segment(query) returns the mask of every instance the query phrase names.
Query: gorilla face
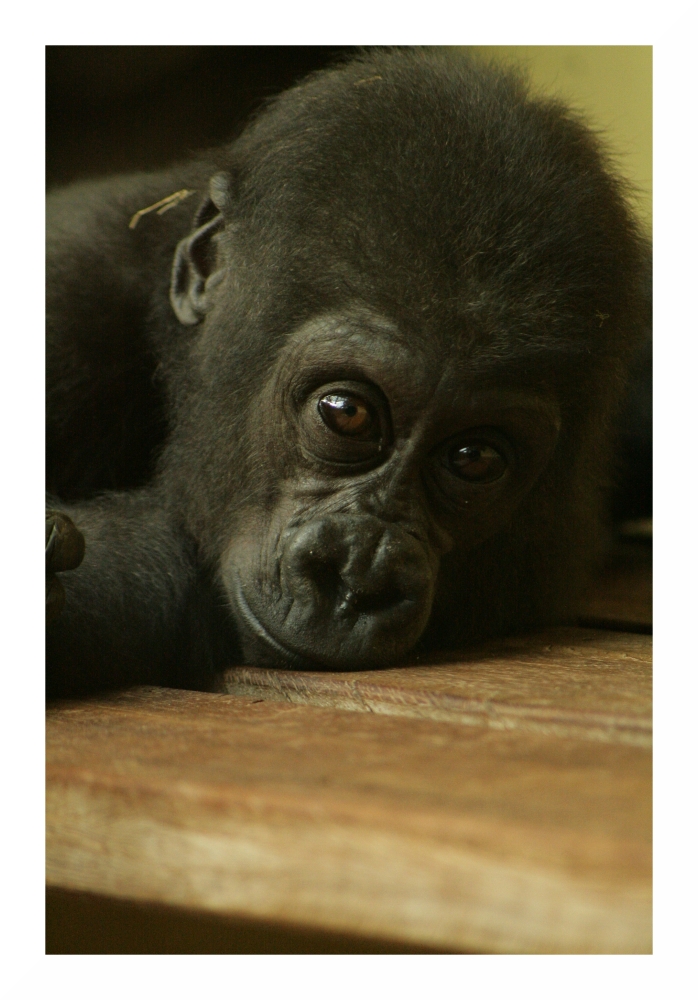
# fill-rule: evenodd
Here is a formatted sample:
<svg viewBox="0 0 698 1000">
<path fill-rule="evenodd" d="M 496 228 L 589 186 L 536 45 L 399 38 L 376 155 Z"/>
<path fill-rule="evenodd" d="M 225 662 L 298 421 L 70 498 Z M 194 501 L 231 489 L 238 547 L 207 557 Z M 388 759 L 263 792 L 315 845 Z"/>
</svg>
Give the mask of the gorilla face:
<svg viewBox="0 0 698 1000">
<path fill-rule="evenodd" d="M 547 463 L 555 444 L 559 423 L 555 401 L 532 391 L 495 389 L 459 343 L 415 342 L 388 318 L 358 310 L 315 317 L 293 333 L 278 356 L 273 372 L 249 411 L 246 434 L 257 463 L 249 503 L 238 513 L 233 537 L 222 560 L 222 574 L 249 661 L 359 669 L 366 666 L 396 662 L 418 642 L 430 617 L 441 557 L 450 551 L 465 552 L 502 528 Z"/>
</svg>

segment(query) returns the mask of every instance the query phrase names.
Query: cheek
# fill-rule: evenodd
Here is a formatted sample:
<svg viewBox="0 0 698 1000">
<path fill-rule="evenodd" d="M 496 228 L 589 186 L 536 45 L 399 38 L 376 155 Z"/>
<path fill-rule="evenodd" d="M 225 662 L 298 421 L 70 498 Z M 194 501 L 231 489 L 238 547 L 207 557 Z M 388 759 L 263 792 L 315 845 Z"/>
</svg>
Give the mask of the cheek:
<svg viewBox="0 0 698 1000">
<path fill-rule="evenodd" d="M 508 485 L 492 484 L 479 487 L 464 488 L 460 482 L 454 488 L 444 489 L 439 479 L 448 474 L 444 472 L 428 479 L 429 503 L 438 524 L 452 538 L 454 547 L 464 550 L 472 548 L 493 535 L 506 528 L 528 489 L 517 489 L 515 482 Z"/>
<path fill-rule="evenodd" d="M 467 508 L 456 515 L 442 518 L 440 526 L 450 539 L 451 543 L 447 551 L 454 551 L 466 552 L 475 548 L 483 542 L 507 528 L 511 519 L 511 513 L 500 510 L 487 512 L 480 511 L 477 515 L 471 516 Z"/>
<path fill-rule="evenodd" d="M 279 587 L 279 567 L 283 538 L 289 527 L 308 515 L 296 496 L 289 496 L 282 483 L 271 483 L 266 496 L 249 497 L 247 505 L 237 518 L 220 560 L 221 577 L 229 594 L 234 594 L 240 579 L 245 587 L 251 586 L 254 590 L 263 593 L 269 601 L 278 597 Z"/>
<path fill-rule="evenodd" d="M 298 440 L 297 417 L 292 401 L 277 379 L 272 379 L 249 403 L 243 430 L 246 443 L 246 466 L 256 486 L 261 486 L 264 494 L 278 493 L 280 485 L 294 474 L 302 461 Z"/>
</svg>

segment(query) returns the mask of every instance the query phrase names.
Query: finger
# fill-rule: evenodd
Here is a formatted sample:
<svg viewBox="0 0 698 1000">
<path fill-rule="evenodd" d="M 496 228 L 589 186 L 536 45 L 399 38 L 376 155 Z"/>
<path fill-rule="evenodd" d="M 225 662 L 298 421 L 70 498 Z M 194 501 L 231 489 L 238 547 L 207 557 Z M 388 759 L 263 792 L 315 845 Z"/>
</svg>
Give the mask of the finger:
<svg viewBox="0 0 698 1000">
<path fill-rule="evenodd" d="M 85 549 L 85 542 L 84 537 L 66 514 L 58 511 L 46 511 L 46 572 L 55 572 L 75 569 L 82 561 Z"/>
</svg>

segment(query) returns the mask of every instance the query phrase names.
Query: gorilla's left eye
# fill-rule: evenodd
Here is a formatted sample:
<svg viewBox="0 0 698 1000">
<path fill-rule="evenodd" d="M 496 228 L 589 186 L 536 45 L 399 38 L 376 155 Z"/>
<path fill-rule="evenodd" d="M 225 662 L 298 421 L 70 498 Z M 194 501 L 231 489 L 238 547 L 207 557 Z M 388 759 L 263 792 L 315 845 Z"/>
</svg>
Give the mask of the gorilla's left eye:
<svg viewBox="0 0 698 1000">
<path fill-rule="evenodd" d="M 352 394 L 330 393 L 320 398 L 318 402 L 318 410 L 326 426 L 336 434 L 363 441 L 379 439 L 381 430 L 380 421 L 372 406 L 361 398 Z"/>
<path fill-rule="evenodd" d="M 489 483 L 499 479 L 503 476 L 507 468 L 507 463 L 504 457 L 494 448 L 488 445 L 474 442 L 454 445 L 448 453 L 448 466 L 450 471 L 460 478 L 472 483 Z"/>
</svg>

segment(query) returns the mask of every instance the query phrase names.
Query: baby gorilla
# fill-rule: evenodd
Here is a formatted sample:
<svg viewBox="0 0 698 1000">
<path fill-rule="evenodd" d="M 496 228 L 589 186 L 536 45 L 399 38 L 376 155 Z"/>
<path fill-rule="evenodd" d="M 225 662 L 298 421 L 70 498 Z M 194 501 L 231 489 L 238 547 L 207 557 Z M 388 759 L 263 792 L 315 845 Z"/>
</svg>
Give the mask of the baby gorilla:
<svg viewBox="0 0 698 1000">
<path fill-rule="evenodd" d="M 393 665 L 415 650 L 454 649 L 486 637 L 566 620 L 600 550 L 613 421 L 631 356 L 646 327 L 647 247 L 594 134 L 560 103 L 530 96 L 519 77 L 443 52 L 405 49 L 370 53 L 315 75 L 271 102 L 235 143 L 170 171 L 75 185 L 48 198 L 48 484 L 52 497 L 47 514 L 48 682 L 52 695 L 136 682 L 209 687 L 217 670 L 236 662 L 341 670 Z"/>
</svg>

